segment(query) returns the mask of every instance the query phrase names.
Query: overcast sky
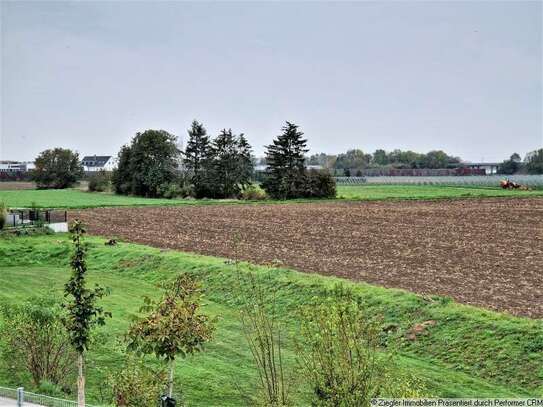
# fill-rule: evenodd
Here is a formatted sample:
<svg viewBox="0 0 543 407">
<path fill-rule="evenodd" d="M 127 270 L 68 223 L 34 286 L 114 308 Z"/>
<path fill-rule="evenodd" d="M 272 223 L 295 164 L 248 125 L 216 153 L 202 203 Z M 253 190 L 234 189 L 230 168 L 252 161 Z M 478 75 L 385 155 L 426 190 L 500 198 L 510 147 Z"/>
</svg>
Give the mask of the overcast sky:
<svg viewBox="0 0 543 407">
<path fill-rule="evenodd" d="M 92 2 L 1 2 L 1 116 L 0 159 L 30 160 L 43 149 L 59 146 L 75 149 L 83 155 L 112 155 L 138 131 L 157 127 L 186 138 L 186 130 L 193 118 L 201 120 L 213 136 L 223 127 L 245 133 L 259 156 L 286 120 L 298 123 L 306 134 L 312 152 L 338 153 L 356 147 L 370 153 L 376 149 L 410 149 L 423 152 L 439 148 L 470 161 L 501 161 L 515 151 L 522 154 L 543 146 L 542 65 L 542 2 L 502 1 L 459 2 L 264 2 L 220 3 L 98 1 Z"/>
</svg>

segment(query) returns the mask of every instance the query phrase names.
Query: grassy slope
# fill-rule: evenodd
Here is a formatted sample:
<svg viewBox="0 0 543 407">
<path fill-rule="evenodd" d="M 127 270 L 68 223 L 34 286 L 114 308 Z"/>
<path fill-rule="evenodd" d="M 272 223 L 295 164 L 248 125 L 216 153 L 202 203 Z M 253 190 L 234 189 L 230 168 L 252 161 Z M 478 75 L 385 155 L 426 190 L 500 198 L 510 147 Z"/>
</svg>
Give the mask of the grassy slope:
<svg viewBox="0 0 543 407">
<path fill-rule="evenodd" d="M 149 205 L 156 206 L 175 205 L 228 203 L 243 202 L 232 200 L 221 200 L 155 199 L 116 195 L 109 193 L 90 193 L 75 189 L 68 189 L 64 190 L 20 190 L 6 191 L 0 190 L 0 202 L 5 202 L 9 208 L 30 207 L 34 202 L 38 207 L 47 208 L 78 208 L 116 206 L 142 206 Z M 499 188 L 438 186 L 430 185 L 365 185 L 361 186 L 338 186 L 338 197 L 351 200 L 415 199 L 463 198 L 467 197 L 536 196 L 543 196 L 543 190 L 531 191 L 517 191 L 503 190 Z"/>
<path fill-rule="evenodd" d="M 539 395 L 543 392 L 543 322 L 509 316 L 460 305 L 439 297 L 425 298 L 401 291 L 347 282 L 362 297 L 370 313 L 383 313 L 386 323 L 397 324 L 403 331 L 417 322 L 433 319 L 438 323 L 416 341 L 408 341 L 403 345 L 398 362 L 401 369 L 423 380 L 432 396 L 516 396 Z M 98 384 L 104 380 L 101 372 L 91 366 L 114 366 L 119 359 L 112 344 L 126 329 L 129 319 L 142 303 L 141 296 L 156 294 L 154 284 L 180 271 L 191 271 L 199 275 L 207 291 L 207 312 L 219 317 L 216 337 L 204 354 L 180 362 L 177 369 L 177 378 L 186 391 L 186 397 L 191 405 L 241 405 L 239 387 L 250 395 L 255 378 L 248 350 L 241 334 L 237 314 L 239 303 L 252 294 L 247 287 L 237 289 L 239 282 L 234 266 L 221 259 L 156 249 L 144 246 L 122 243 L 116 247 L 105 247 L 101 239 L 89 238 L 91 246 L 89 251 L 90 279 L 112 289 L 112 294 L 104 300 L 105 305 L 115 316 L 106 326 L 107 340 L 96 347 L 90 355 L 89 382 L 91 398 L 97 399 Z M 0 239 L 0 276 L 3 289 L 0 295 L 0 300 L 19 301 L 31 295 L 50 290 L 60 293 L 68 275 L 69 241 L 65 235 Z M 293 271 L 241 264 L 239 268 L 240 273 L 255 272 L 262 284 L 279 289 L 278 304 L 281 315 L 295 326 L 296 309 L 312 299 L 324 295 L 339 279 L 297 273 Z M 0 372 L 0 383 L 9 383 L 10 378 Z M 296 396 L 299 404 L 305 404 L 303 392 Z M 292 363 L 292 347 L 288 347 L 288 360 Z"/>
</svg>

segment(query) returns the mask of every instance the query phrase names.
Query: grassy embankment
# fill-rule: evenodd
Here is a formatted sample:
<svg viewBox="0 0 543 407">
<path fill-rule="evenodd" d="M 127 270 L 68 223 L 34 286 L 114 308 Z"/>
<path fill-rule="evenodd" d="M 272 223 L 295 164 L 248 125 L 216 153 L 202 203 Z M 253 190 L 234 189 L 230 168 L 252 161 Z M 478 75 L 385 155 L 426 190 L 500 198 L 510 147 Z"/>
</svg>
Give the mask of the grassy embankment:
<svg viewBox="0 0 543 407">
<path fill-rule="evenodd" d="M 216 337 L 204 353 L 179 362 L 176 373 L 179 385 L 183 386 L 187 403 L 194 406 L 243 405 L 239 390 L 252 395 L 256 378 L 249 351 L 243 338 L 238 317 L 239 305 L 252 295 L 249 288 L 243 285 L 239 287 L 239 274 L 255 273 L 261 284 L 278 290 L 277 303 L 281 318 L 288 322 L 291 337 L 297 334 L 296 311 L 312 299 L 324 296 L 340 279 L 298 273 L 291 270 L 269 268 L 242 263 L 237 267 L 223 259 L 155 249 L 145 246 L 123 243 L 115 247 L 104 246 L 102 238 L 89 238 L 89 280 L 111 288 L 112 292 L 102 303 L 114 315 L 104 329 L 106 340 L 96 345 L 89 355 L 88 380 L 90 400 L 99 402 L 99 387 L 104 379 L 104 373 L 95 367 L 113 367 L 119 363 L 119 356 L 114 345 L 126 330 L 130 319 L 142 303 L 142 295 L 156 295 L 155 283 L 172 277 L 175 273 L 189 271 L 197 275 L 206 289 L 206 312 L 218 317 Z M 422 297 L 399 290 L 386 289 L 359 283 L 344 282 L 362 298 L 370 314 L 383 314 L 385 324 L 393 324 L 404 333 L 416 323 L 434 319 L 437 323 L 414 341 L 406 340 L 401 346 L 397 362 L 401 370 L 423 381 L 428 395 L 456 397 L 465 396 L 511 397 L 543 395 L 543 321 L 515 317 L 460 305 L 441 297 Z M 68 264 L 71 248 L 67 235 L 6 238 L 0 240 L 0 300 L 16 303 L 34 295 L 50 292 L 60 295 L 69 274 Z M 0 383 L 6 385 L 30 385 L 26 383 L 13 383 L 4 370 L 0 372 Z M 287 347 L 287 358 L 290 370 L 294 372 L 293 349 L 291 342 Z M 307 394 L 302 390 L 296 394 L 296 405 L 307 405 Z"/>
<path fill-rule="evenodd" d="M 201 205 L 223 203 L 244 203 L 248 201 L 230 200 L 159 199 L 155 199 L 117 195 L 110 193 L 91 193 L 82 191 L 78 189 L 68 189 L 64 190 L 0 190 L 0 202 L 4 202 L 7 206 L 13 208 L 30 207 L 34 203 L 37 207 L 46 208 L 78 208 L 124 206 L 158 206 L 181 205 Z M 358 185 L 356 186 L 338 186 L 337 196 L 341 199 L 348 200 L 426 199 L 496 197 L 526 197 L 543 196 L 543 190 L 523 191 L 504 190 L 499 188 L 479 187 L 468 186 L 464 187 L 428 185 Z M 295 200 L 289 202 L 302 202 L 305 200 Z M 279 202 L 277 201 L 257 201 L 261 202 Z"/>
</svg>

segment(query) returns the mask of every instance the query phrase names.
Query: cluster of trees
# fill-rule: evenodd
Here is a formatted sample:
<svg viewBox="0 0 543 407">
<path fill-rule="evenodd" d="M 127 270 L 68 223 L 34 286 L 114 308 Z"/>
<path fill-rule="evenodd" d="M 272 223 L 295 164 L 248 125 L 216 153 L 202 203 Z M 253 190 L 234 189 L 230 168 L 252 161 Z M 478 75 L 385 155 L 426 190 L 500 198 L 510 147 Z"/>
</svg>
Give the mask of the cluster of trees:
<svg viewBox="0 0 543 407">
<path fill-rule="evenodd" d="M 460 158 L 451 156 L 440 150 L 431 151 L 425 154 L 411 151 L 394 150 L 390 152 L 380 149 L 376 150 L 373 154 L 366 153 L 359 149 L 352 149 L 337 155 L 330 155 L 323 153 L 313 155 L 308 158 L 308 164 L 313 165 L 320 165 L 326 168 L 337 170 L 360 170 L 370 168 L 380 168 L 384 167 L 399 168 L 410 168 L 415 169 L 424 168 L 431 169 L 448 168 L 461 162 Z"/>
<path fill-rule="evenodd" d="M 116 193 L 153 197 L 193 196 L 197 198 L 238 198 L 244 194 L 249 198 L 253 196 L 255 190 L 251 187 L 254 170 L 254 160 L 251 147 L 243 133 L 238 135 L 234 134 L 231 129 L 224 129 L 213 139 L 209 137 L 204 125 L 194 120 L 188 132 L 189 137 L 185 151 L 177 150 L 175 137 L 162 130 L 148 130 L 135 136 L 130 145 L 123 146 L 118 157 L 118 167 L 113 174 L 112 183 Z M 267 147 L 266 157 L 268 167 L 262 187 L 269 196 L 276 199 L 286 199 L 306 197 L 335 197 L 336 191 L 334 178 L 326 171 L 308 171 L 306 165 L 307 142 L 295 124 L 287 122 L 283 129 L 283 133 L 274 140 L 272 145 Z"/>
<path fill-rule="evenodd" d="M 110 185 L 117 194 L 157 197 L 233 198 L 262 199 L 266 197 L 263 191 L 251 185 L 254 175 L 254 159 L 251 146 L 243 133 L 235 135 L 231 129 L 224 129 L 213 139 L 209 137 L 204 126 L 195 120 L 188 131 L 189 136 L 185 152 L 178 149 L 175 136 L 164 130 L 149 130 L 138 132 L 128 145 L 123 146 L 118 154 L 118 166 L 111 176 L 103 171 L 89 177 L 89 191 L 106 191 Z M 267 147 L 266 160 L 269 164 L 263 187 L 268 196 L 278 199 L 309 197 L 335 197 L 335 181 L 327 171 L 308 171 L 306 164 L 307 142 L 295 124 L 287 122 L 281 134 Z M 36 168 L 33 177 L 39 188 L 67 188 L 77 182 L 84 175 L 78 154 L 66 149 L 59 148 L 42 152 L 36 160 Z"/>
<path fill-rule="evenodd" d="M 186 176 L 193 188 L 195 197 L 200 198 L 238 198 L 243 190 L 250 185 L 253 173 L 252 149 L 243 133 L 236 135 L 230 130 L 223 129 L 215 139 L 210 139 L 204 126 L 194 120 L 188 133 L 189 137 L 186 148 L 183 154 L 183 162 L 186 172 Z"/>
<path fill-rule="evenodd" d="M 239 198 L 251 185 L 254 173 L 254 160 L 251 147 L 243 133 L 238 135 L 224 128 L 213 140 L 208 136 L 205 127 L 195 120 L 188 131 L 189 139 L 184 152 L 178 150 L 175 136 L 163 130 L 148 130 L 136 134 L 129 145 L 123 146 L 118 155 L 118 167 L 110 178 L 108 174 L 100 173 L 90 178 L 89 190 L 104 191 L 112 184 L 115 192 L 119 194 L 167 198 L 193 196 L 197 198 Z M 263 187 L 269 196 L 278 199 L 285 199 L 305 197 L 335 197 L 335 186 L 330 172 L 350 175 L 353 170 L 361 175 L 361 169 L 384 168 L 437 169 L 454 167 L 461 163 L 460 158 L 451 156 L 440 150 L 431 151 L 425 154 L 410 151 L 394 150 L 390 152 L 380 149 L 370 155 L 357 148 L 338 155 L 316 154 L 307 157 L 307 140 L 302 138 L 303 134 L 295 124 L 287 122 L 279 136 L 267 148 L 265 157 L 259 163 L 267 165 Z M 68 188 L 84 176 L 78 154 L 68 149 L 56 148 L 43 151 L 36 159 L 32 178 L 39 188 Z M 524 162 L 516 152 L 497 169 L 500 174 L 526 173 L 531 174 L 543 174 L 543 148 L 527 154 Z M 320 165 L 326 171 L 308 171 L 307 165 Z"/>
<path fill-rule="evenodd" d="M 175 136 L 163 130 L 148 130 L 142 133 L 137 133 L 129 145 L 124 145 L 118 155 L 118 168 L 113 172 L 112 183 L 115 192 L 119 194 L 171 198 L 178 196 L 193 196 L 197 198 L 238 198 L 244 188 L 251 184 L 253 169 L 251 147 L 243 134 L 236 135 L 230 130 L 223 129 L 218 136 L 212 139 L 207 135 L 207 131 L 201 123 L 194 121 L 188 131 L 189 137 L 185 152 L 178 150 Z"/>
<path fill-rule="evenodd" d="M 542 149 L 536 150 L 528 154 L 523 162 L 518 153 L 513 153 L 508 160 L 503 161 L 498 168 L 498 174 L 510 175 L 518 173 L 537 174 L 543 174 L 543 147 Z"/>
</svg>

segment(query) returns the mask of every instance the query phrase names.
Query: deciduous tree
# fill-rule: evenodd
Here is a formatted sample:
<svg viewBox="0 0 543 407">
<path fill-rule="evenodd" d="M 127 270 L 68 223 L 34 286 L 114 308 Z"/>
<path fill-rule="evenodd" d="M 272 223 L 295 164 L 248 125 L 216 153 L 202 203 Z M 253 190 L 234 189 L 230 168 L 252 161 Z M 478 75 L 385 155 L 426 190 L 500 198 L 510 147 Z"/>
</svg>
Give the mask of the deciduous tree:
<svg viewBox="0 0 543 407">
<path fill-rule="evenodd" d="M 343 154 L 339 154 L 336 161 L 336 168 L 341 169 L 360 169 L 367 168 L 371 160 L 371 154 L 365 154 L 362 150 L 358 149 L 352 149 Z"/>
<path fill-rule="evenodd" d="M 528 173 L 533 174 L 543 174 L 543 148 L 531 153 L 528 157 L 526 161 L 526 166 Z"/>
<path fill-rule="evenodd" d="M 176 145 L 176 137 L 164 130 L 147 130 L 142 133 L 137 133 L 129 146 L 124 146 L 119 153 L 118 167 L 113 178 L 115 191 L 122 194 L 130 194 L 149 197 L 157 197 L 165 185 L 175 180 L 178 166 L 179 152 Z"/>
<path fill-rule="evenodd" d="M 65 320 L 65 325 L 70 337 L 71 343 L 78 355 L 77 361 L 78 371 L 77 387 L 78 391 L 78 407 L 85 407 L 85 388 L 84 355 L 88 348 L 91 341 L 91 329 L 97 325 L 104 325 L 106 317 L 111 316 L 110 312 L 105 312 L 102 307 L 97 305 L 97 301 L 106 294 L 106 290 L 96 285 L 94 289 L 86 288 L 86 274 L 87 270 L 86 259 L 86 248 L 82 240 L 85 230 L 80 220 L 75 220 L 70 227 L 74 249 L 70 264 L 72 271 L 71 276 L 64 289 L 68 301 L 63 305 L 67 311 L 67 316 Z"/>
<path fill-rule="evenodd" d="M 498 167 L 498 173 L 501 174 L 510 175 L 514 174 L 519 171 L 522 167 L 521 159 L 518 153 L 513 153 L 508 160 L 504 160 Z"/>
<path fill-rule="evenodd" d="M 71 186 L 81 178 L 83 174 L 83 168 L 79 160 L 79 155 L 68 149 L 58 148 L 46 150 L 40 153 L 35 160 L 35 168 L 32 173 L 32 178 L 36 183 L 38 188 L 48 189 L 47 188 L 61 189 L 66 188 Z"/>
<path fill-rule="evenodd" d="M 145 297 L 145 305 L 141 308 L 140 312 L 149 312 L 149 314 L 139 319 L 130 327 L 128 335 L 128 349 L 146 354 L 153 354 L 158 358 L 166 361 L 169 366 L 168 393 L 172 397 L 175 362 L 178 356 L 184 357 L 201 351 L 204 343 L 211 340 L 214 328 L 212 322 L 206 315 L 199 313 L 202 293 L 199 284 L 189 275 L 183 274 L 176 277 L 174 281 L 163 286 L 164 290 L 163 297 L 157 302 Z"/>
</svg>

